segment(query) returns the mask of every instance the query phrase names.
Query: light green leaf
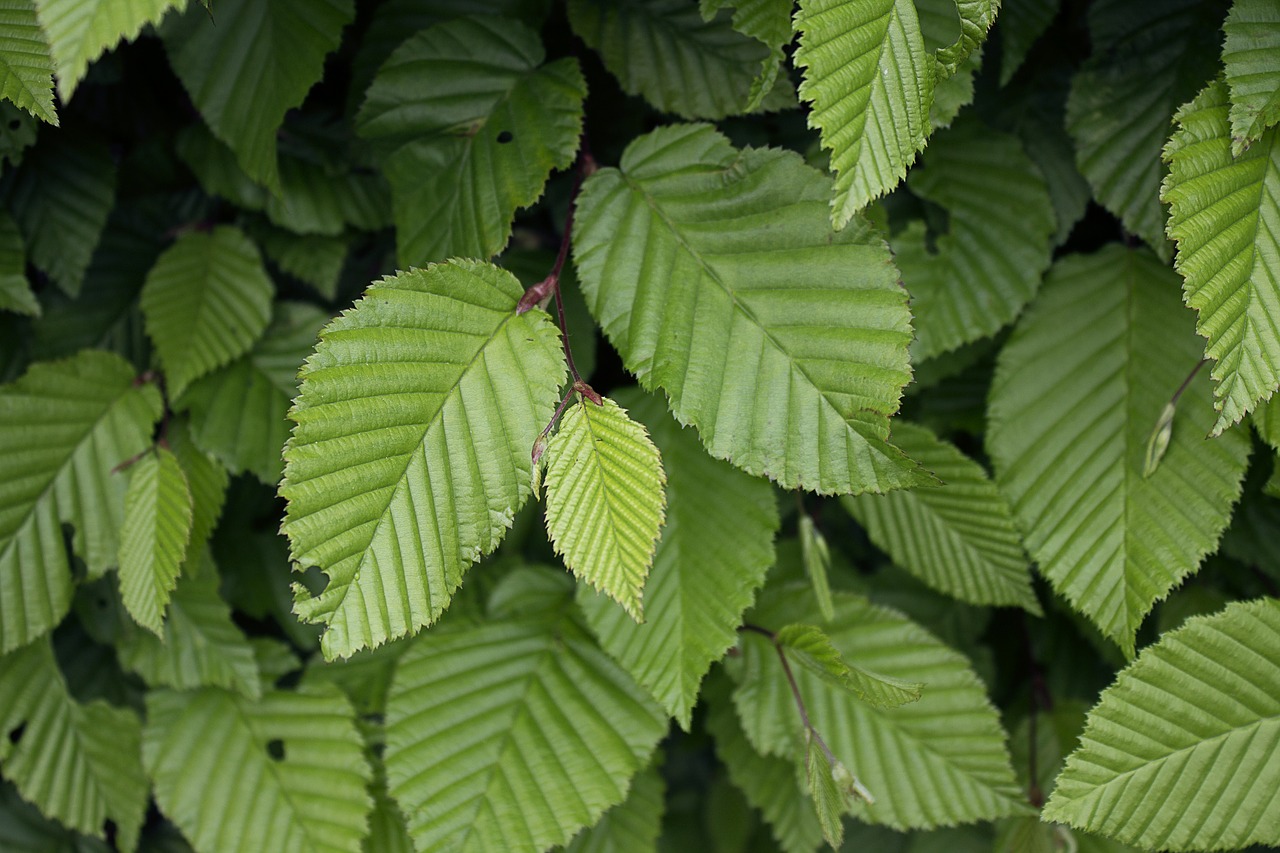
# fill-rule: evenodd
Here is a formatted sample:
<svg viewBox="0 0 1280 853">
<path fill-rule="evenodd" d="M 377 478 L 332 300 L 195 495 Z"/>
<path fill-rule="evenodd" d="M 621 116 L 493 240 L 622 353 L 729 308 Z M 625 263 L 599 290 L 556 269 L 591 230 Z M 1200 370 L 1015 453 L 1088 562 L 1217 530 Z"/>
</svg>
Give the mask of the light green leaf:
<svg viewBox="0 0 1280 853">
<path fill-rule="evenodd" d="M 0 309 L 37 317 L 41 315 L 41 307 L 34 294 L 26 274 L 26 259 L 22 237 L 13 218 L 6 213 L 0 211 Z"/>
<path fill-rule="evenodd" d="M 1001 7 L 999 25 L 1001 44 L 1000 86 L 1006 86 L 1023 64 L 1035 44 L 1048 28 L 1059 11 L 1060 0 L 1005 0 Z"/>
<path fill-rule="evenodd" d="M 568 842 L 582 827 L 593 824 L 606 809 L 625 800 L 631 778 L 648 763 L 650 753 L 667 728 L 664 713 L 577 626 L 568 620 L 544 619 L 424 632 L 398 665 L 388 705 L 386 760 L 390 791 L 406 813 L 418 849 L 459 851 L 537 851 Z"/>
<path fill-rule="evenodd" d="M 301 105 L 310 88 L 322 77 L 325 57 L 338 46 L 343 28 L 355 17 L 352 0 L 219 0 L 216 25 L 206 10 L 192 2 L 182 15 L 169 16 L 160 30 L 172 68 L 214 134 L 235 151 L 241 167 L 252 178 L 278 194 L 281 189 L 275 137 L 287 111 Z"/>
<path fill-rule="evenodd" d="M 447 605 L 467 566 L 495 548 L 530 493 L 532 444 L 552 415 L 565 370 L 558 335 L 545 313 L 536 310 L 517 316 L 514 309 L 523 291 L 513 276 L 486 263 L 459 261 L 406 272 L 372 285 L 362 300 L 323 330 L 319 344 L 300 372 L 302 390 L 289 416 L 297 423 L 285 451 L 285 474 L 280 493 L 289 502 L 283 527 L 300 568 L 316 566 L 329 576 L 327 589 L 315 596 L 297 587 L 295 610 L 304 621 L 327 624 L 322 646 L 327 658 L 346 657 L 361 647 L 378 645 L 434 622 Z"/>
<path fill-rule="evenodd" d="M 407 266 L 454 257 L 491 258 L 507 244 L 515 211 L 537 201 L 552 170 L 569 167 L 578 148 L 586 85 L 575 59 L 566 58 L 544 65 L 545 52 L 539 35 L 519 23 L 492 15 L 458 19 L 420 32 L 395 51 L 374 80 L 358 117 L 358 131 L 385 152 L 383 167 L 392 188 L 400 265 Z M 422 87 L 424 77 L 434 81 L 430 88 Z"/>
<path fill-rule="evenodd" d="M 161 397 L 153 385 L 134 387 L 134 370 L 117 355 L 88 350 L 69 360 L 33 365 L 21 379 L 0 389 L 0 469 L 6 473 L 0 484 L 0 652 L 8 652 L 52 630 L 69 608 L 72 594 L 71 568 L 63 541 L 61 523 L 75 526 L 74 550 L 85 562 L 91 576 L 98 576 L 115 564 L 124 517 L 125 476 L 111 474 L 112 468 L 136 455 L 150 444 L 153 425 L 161 415 Z"/>
<path fill-rule="evenodd" d="M 187 232 L 163 253 L 152 268 L 143 287 L 140 304 L 145 318 L 148 335 L 154 343 L 165 375 L 169 394 L 176 400 L 194 380 L 246 353 L 268 324 L 274 288 L 255 245 L 237 228 L 222 225 L 210 232 Z"/>
<path fill-rule="evenodd" d="M 198 448 L 191 439 L 189 426 L 186 418 L 173 418 L 169 423 L 166 438 L 171 449 L 181 466 L 191 493 L 192 503 L 192 522 L 190 540 L 187 550 L 187 555 L 197 555 L 208 541 L 220 518 L 228 489 L 229 477 L 226 468 L 211 455 Z"/>
<path fill-rule="evenodd" d="M 688 118 L 716 119 L 744 112 L 755 95 L 753 84 L 763 64 L 769 61 L 771 50 L 755 38 L 735 31 L 729 11 L 722 9 L 713 17 L 705 21 L 694 3 L 683 0 L 568 0 L 569 19 L 575 33 L 595 51 L 626 92 L 643 97 L 658 110 Z"/>
<path fill-rule="evenodd" d="M 906 452 L 937 475 L 945 485 L 892 493 L 842 498 L 843 504 L 866 530 L 870 539 L 899 565 L 939 591 L 971 604 L 1022 607 L 1037 615 L 1041 608 L 1031 587 L 1030 566 L 1007 501 L 980 465 L 921 426 L 898 422 L 893 435 Z"/>
<path fill-rule="evenodd" d="M 1045 809 L 1044 816 L 1150 849 L 1209 850 L 1280 844 L 1280 811 L 1276 807 L 1280 765 L 1273 759 L 1280 747 L 1280 696 L 1273 688 L 1280 680 L 1280 600 L 1265 599 L 1230 605 L 1218 615 L 1194 618 L 1147 649 L 1106 689 L 1088 718 L 1080 747 L 1070 756 Z"/>
<path fill-rule="evenodd" d="M 825 536 L 818 530 L 811 516 L 802 511 L 798 523 L 798 536 L 800 543 L 802 560 L 817 604 L 824 620 L 834 619 L 834 613 L 829 580 L 829 572 L 831 568 L 831 556 Z"/>
<path fill-rule="evenodd" d="M 1165 215 L 1160 203 L 1161 166 L 1158 155 L 1168 135 L 1171 116 L 1214 72 L 1220 37 L 1221 10 L 1218 4 L 1189 0 L 1168 0 L 1156 3 L 1132 3 L 1127 0 L 1102 0 L 1089 8 L 1089 30 L 1094 53 L 1075 76 L 1067 105 L 1067 127 L 1075 143 L 1078 168 L 1092 187 L 1097 201 L 1121 220 L 1128 231 L 1142 238 L 1163 258 L 1170 256 L 1164 233 Z"/>
<path fill-rule="evenodd" d="M 961 30 L 955 42 L 937 51 L 936 57 L 940 67 L 940 76 L 952 76 L 961 68 L 963 63 L 980 48 L 993 24 L 1001 4 L 1000 0 L 955 0 L 955 6 L 958 12 Z"/>
<path fill-rule="evenodd" d="M 794 24 L 801 37 L 794 62 L 805 71 L 799 97 L 811 103 L 810 126 L 820 130 L 823 147 L 831 151 L 831 166 L 837 174 L 830 216 L 835 227 L 844 228 L 859 210 L 897 185 L 925 143 L 930 130 L 929 114 L 939 64 L 927 52 L 913 0 L 801 0 Z"/>
<path fill-rule="evenodd" d="M 790 624 L 777 631 L 776 640 L 790 659 L 834 687 L 847 691 L 872 707 L 888 709 L 920 700 L 923 685 L 881 675 L 848 665 L 823 630 L 810 625 Z"/>
<path fill-rule="evenodd" d="M 805 770 L 808 792 L 812 800 L 825 839 L 832 848 L 839 849 L 844 839 L 842 817 L 848 806 L 845 796 L 833 777 L 833 770 L 816 739 L 810 736 L 805 758 Z"/>
<path fill-rule="evenodd" d="M 312 305 L 294 302 L 277 302 L 274 319 L 250 351 L 232 363 L 194 382 L 176 404 L 177 408 L 190 410 L 192 440 L 235 473 L 251 472 L 269 486 L 279 482 L 283 467 L 281 451 L 289 435 L 288 409 L 298 390 L 297 372 L 315 344 L 318 332 L 329 315 Z"/>
<path fill-rule="evenodd" d="M 1280 9 L 1266 0 L 1234 0 L 1223 29 L 1225 33 L 1222 56 L 1231 104 L 1229 114 L 1232 136 L 1232 154 L 1237 157 L 1268 128 L 1280 122 L 1280 68 L 1274 60 L 1280 48 Z"/>
<path fill-rule="evenodd" d="M 548 532 L 554 547 L 574 574 L 620 603 L 634 620 L 642 622 L 642 595 L 666 512 L 665 476 L 660 455 L 644 427 L 628 416 L 627 412 L 606 396 L 599 406 L 580 395 L 576 403 L 568 407 L 546 449 L 546 515 Z"/>
<path fill-rule="evenodd" d="M 133 711 L 109 705 L 100 699 L 83 705 L 72 700 L 47 638 L 0 657 L 0 730 L 10 735 L 0 738 L 0 767 L 26 800 L 37 805 L 41 812 L 84 834 L 105 839 L 105 824 L 109 819 L 117 826 L 120 849 L 132 850 L 136 845 L 149 794 L 140 758 L 141 723 Z"/>
<path fill-rule="evenodd" d="M 735 8 L 730 22 L 735 30 L 764 44 L 769 50 L 769 55 L 761 63 L 760 71 L 753 81 L 744 111 L 751 112 L 759 108 L 775 87 L 785 59 L 784 48 L 793 40 L 792 13 L 795 0 L 700 0 L 700 13 L 705 21 L 712 21 L 717 10 L 731 6 Z"/>
<path fill-rule="evenodd" d="M 59 124 L 53 100 L 53 65 L 47 40 L 40 26 L 33 0 L 4 0 L 0 5 L 0 69 L 0 97 L 10 101 L 34 116 L 55 126 Z"/>
<path fill-rule="evenodd" d="M 125 511 L 119 558 L 119 571 L 122 597 L 126 608 L 135 620 L 158 636 L 163 634 L 164 614 L 186 553 L 192 526 L 192 498 L 183 470 L 172 452 L 162 446 L 138 460 L 131 468 L 129 485 L 125 498 Z"/>
<path fill-rule="evenodd" d="M 923 223 L 917 222 L 891 241 L 910 299 L 918 335 L 911 349 L 913 361 L 922 361 L 994 333 L 1014 319 L 1035 293 L 1051 259 L 1055 214 L 1045 181 L 1016 138 L 968 120 L 935 138 L 921 166 L 913 169 L 907 183 L 913 193 L 948 210 L 948 232 L 935 238 L 936 248 L 931 252 Z"/>
<path fill-rule="evenodd" d="M 1172 206 L 1167 230 L 1178 246 L 1175 265 L 1184 278 L 1184 301 L 1199 313 L 1197 331 L 1208 340 L 1204 354 L 1216 362 L 1211 373 L 1216 382 L 1214 407 L 1221 413 L 1212 431 L 1215 435 L 1237 421 L 1280 387 L 1280 218 L 1280 131 L 1270 129 L 1237 158 L 1232 158 L 1226 86 L 1215 81 L 1176 114 L 1177 127 L 1164 152 L 1170 168 L 1162 196 Z"/>
<path fill-rule="evenodd" d="M 910 376 L 906 353 L 911 321 L 887 248 L 863 220 L 839 234 L 831 231 L 824 211 L 831 183 L 793 154 L 771 149 L 738 151 L 709 126 L 666 127 L 635 140 L 623 155 L 621 168 L 596 171 L 583 186 L 574 233 L 574 252 L 589 308 L 627 365 L 645 387 L 665 389 L 677 420 L 696 425 L 708 452 L 754 474 L 768 476 L 784 486 L 830 493 L 886 490 L 928 482 L 928 476 L 888 442 L 889 419 Z"/>
<path fill-rule="evenodd" d="M 645 623 L 638 624 L 606 597 L 580 586 L 577 597 L 600 644 L 687 730 L 702 680 L 711 664 L 737 642 L 736 629 L 774 559 L 773 538 L 780 524 L 775 499 L 770 485 L 706 454 L 692 429 L 679 427 L 659 396 L 624 392 L 617 395 L 648 428 L 668 469 L 666 517 L 645 589 Z"/>
<path fill-rule="evenodd" d="M 609 809 L 596 824 L 583 830 L 564 848 L 566 853 L 651 853 L 656 850 L 663 817 L 665 784 L 656 762 L 633 778 L 626 800 Z"/>
<path fill-rule="evenodd" d="M 1169 449 L 1154 475 L 1143 477 L 1147 439 L 1163 408 L 1201 358 L 1189 316 L 1178 302 L 1175 275 L 1148 253 L 1112 245 L 1091 256 L 1068 256 L 1050 271 L 1041 294 L 1001 352 L 990 399 L 987 443 L 1000 489 L 1009 498 L 1031 556 L 1054 587 L 1130 656 L 1134 650 L 1134 633 L 1149 610 L 1214 550 L 1240 492 L 1250 444 L 1242 431 L 1229 432 L 1212 441 L 1203 440 L 1213 421 L 1208 377 L 1197 375 L 1181 396 Z"/>
<path fill-rule="evenodd" d="M 143 734 L 143 760 L 153 781 L 158 807 L 202 853 L 256 853 L 267 850 L 283 853 L 358 853 L 367 830 L 366 818 L 372 802 L 367 790 L 371 774 L 350 704 L 333 688 L 291 692 L 268 692 L 257 702 L 235 693 L 212 687 L 192 692 L 152 691 L 147 694 L 147 724 Z"/>
<path fill-rule="evenodd" d="M 840 762 L 860 780 L 875 801 L 854 807 L 857 819 L 898 828 L 930 828 L 1023 813 L 1022 798 L 1012 771 L 998 715 L 967 660 L 895 611 L 875 605 L 858 596 L 836 592 L 836 619 L 826 626 L 827 637 L 850 667 L 926 685 L 919 701 L 887 709 L 876 708 L 803 668 L 792 668 L 810 720 Z M 746 734 L 759 747 L 802 760 L 802 724 L 773 646 L 767 639 L 749 634 L 743 640 L 744 672 L 733 701 Z M 747 616 L 751 623 L 767 626 L 816 621 L 818 615 L 804 587 L 776 588 Z M 763 743 L 755 732 L 781 732 Z"/>
<path fill-rule="evenodd" d="M 57 88 L 60 99 L 65 102 L 70 99 L 77 85 L 84 77 L 90 63 L 122 41 L 132 41 L 146 25 L 158 22 L 169 9 L 177 7 L 181 11 L 187 0 L 74 0 L 35 0 L 39 21 L 48 38 L 49 46 L 57 73 Z"/>
</svg>

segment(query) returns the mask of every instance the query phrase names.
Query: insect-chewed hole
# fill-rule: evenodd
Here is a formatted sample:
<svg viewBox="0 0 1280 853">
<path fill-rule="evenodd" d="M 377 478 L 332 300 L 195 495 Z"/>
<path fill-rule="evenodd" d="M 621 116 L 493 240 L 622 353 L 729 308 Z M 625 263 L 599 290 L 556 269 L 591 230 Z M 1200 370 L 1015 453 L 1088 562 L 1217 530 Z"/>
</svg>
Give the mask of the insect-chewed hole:
<svg viewBox="0 0 1280 853">
<path fill-rule="evenodd" d="M 506 144 L 512 142 L 514 139 L 514 135 L 509 131 L 503 131 L 498 134 L 496 141 L 500 144 Z"/>
<path fill-rule="evenodd" d="M 103 833 L 108 845 L 111 849 L 115 849 L 115 842 L 118 832 L 117 824 L 113 821 L 108 819 L 103 822 Z"/>
<path fill-rule="evenodd" d="M 23 722 L 9 732 L 7 736 L 10 743 L 16 745 L 22 737 L 26 728 L 26 722 Z"/>
<path fill-rule="evenodd" d="M 283 741 L 280 739 L 273 739 L 267 742 L 266 747 L 268 755 L 275 761 L 282 761 L 285 757 L 285 750 Z"/>
</svg>

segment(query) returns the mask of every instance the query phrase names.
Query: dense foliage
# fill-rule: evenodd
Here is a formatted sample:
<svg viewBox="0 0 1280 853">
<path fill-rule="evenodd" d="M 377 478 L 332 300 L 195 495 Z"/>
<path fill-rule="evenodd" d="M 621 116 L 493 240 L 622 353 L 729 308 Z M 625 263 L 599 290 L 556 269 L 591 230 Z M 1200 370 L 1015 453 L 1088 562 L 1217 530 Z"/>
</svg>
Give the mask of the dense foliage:
<svg viewBox="0 0 1280 853">
<path fill-rule="evenodd" d="M 0 0 L 0 847 L 7 851 L 691 851 L 1080 851 L 1258 849 L 1280 843 L 1280 221 L 1280 4 L 1267 0 L 877 0 Z"/>
</svg>

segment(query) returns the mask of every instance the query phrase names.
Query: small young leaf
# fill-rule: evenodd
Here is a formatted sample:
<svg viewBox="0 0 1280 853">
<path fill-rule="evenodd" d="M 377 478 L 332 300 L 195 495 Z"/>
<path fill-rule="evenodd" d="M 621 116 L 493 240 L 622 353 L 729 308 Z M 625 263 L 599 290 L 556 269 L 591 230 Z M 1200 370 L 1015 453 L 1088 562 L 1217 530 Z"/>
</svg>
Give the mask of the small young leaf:
<svg viewBox="0 0 1280 853">
<path fill-rule="evenodd" d="M 744 112 L 752 112 L 761 107 L 767 97 L 774 89 L 785 59 L 784 48 L 793 40 L 792 13 L 794 0 L 700 0 L 700 12 L 705 21 L 712 21 L 717 10 L 730 6 L 735 7 L 731 22 L 735 30 L 760 42 L 769 48 L 769 55 L 761 62 L 760 71 L 752 83 Z"/>
<path fill-rule="evenodd" d="M 923 685 L 919 683 L 903 681 L 849 665 L 821 629 L 809 625 L 793 624 L 784 627 L 777 632 L 776 639 L 790 659 L 835 687 L 847 691 L 873 707 L 887 709 L 917 701 L 921 698 Z"/>
<path fill-rule="evenodd" d="M 1142 477 L 1148 478 L 1154 474 L 1167 451 L 1172 434 L 1174 416 L 1176 412 L 1176 403 L 1170 402 L 1163 409 L 1148 439 Z"/>
<path fill-rule="evenodd" d="M 130 482 L 125 498 L 125 514 L 119 560 L 120 583 L 124 604 L 135 620 L 158 636 L 163 634 L 164 613 L 186 553 L 192 527 L 192 499 L 184 472 L 172 452 L 162 446 L 143 456 L 130 470 Z"/>
<path fill-rule="evenodd" d="M 810 733 L 805 759 L 806 782 L 825 839 L 832 848 L 839 849 L 844 837 L 842 817 L 847 808 L 846 797 L 833 776 L 833 768 L 817 741 Z"/>
<path fill-rule="evenodd" d="M 831 556 L 825 537 L 817 528 L 811 516 L 802 511 L 799 521 L 798 534 L 801 546 L 802 560 L 813 591 L 814 596 L 824 620 L 829 621 L 834 618 L 834 613 L 828 576 L 831 565 Z"/>
</svg>

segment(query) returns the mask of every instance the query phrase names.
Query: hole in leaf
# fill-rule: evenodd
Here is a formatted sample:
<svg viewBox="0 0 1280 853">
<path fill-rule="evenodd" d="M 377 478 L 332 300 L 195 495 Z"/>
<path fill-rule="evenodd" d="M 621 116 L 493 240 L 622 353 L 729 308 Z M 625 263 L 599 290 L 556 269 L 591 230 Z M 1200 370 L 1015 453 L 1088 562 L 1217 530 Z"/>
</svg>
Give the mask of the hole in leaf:
<svg viewBox="0 0 1280 853">
<path fill-rule="evenodd" d="M 501 131 L 497 137 L 497 142 L 500 144 L 506 144 L 512 142 L 514 139 L 514 135 L 509 131 Z"/>
<path fill-rule="evenodd" d="M 26 722 L 23 722 L 9 732 L 7 736 L 10 743 L 15 745 L 18 743 L 26 729 Z"/>
<path fill-rule="evenodd" d="M 268 753 L 271 758 L 276 761 L 282 761 L 285 756 L 284 742 L 280 739 L 273 739 L 267 742 L 266 747 Z"/>
<path fill-rule="evenodd" d="M 107 844 L 110 849 L 116 849 L 117 826 L 114 821 L 108 819 L 103 822 L 103 833 Z"/>
</svg>

